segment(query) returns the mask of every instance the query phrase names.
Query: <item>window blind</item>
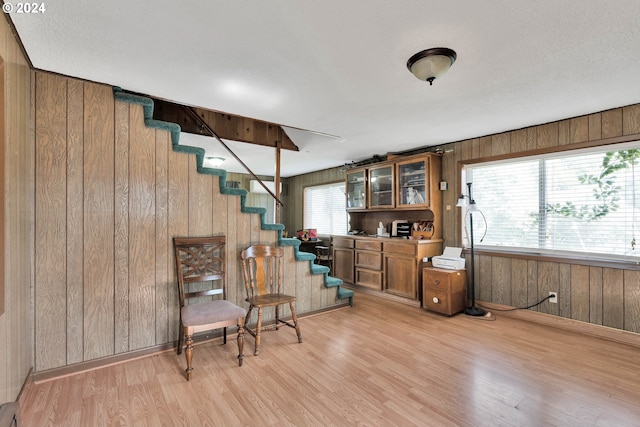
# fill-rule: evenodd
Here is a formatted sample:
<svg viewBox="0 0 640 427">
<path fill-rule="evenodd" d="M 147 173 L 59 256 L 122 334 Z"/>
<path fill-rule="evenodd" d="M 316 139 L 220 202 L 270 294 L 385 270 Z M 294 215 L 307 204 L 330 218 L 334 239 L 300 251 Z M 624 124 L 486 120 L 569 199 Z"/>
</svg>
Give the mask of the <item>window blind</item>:
<svg viewBox="0 0 640 427">
<path fill-rule="evenodd" d="M 640 220 L 640 144 L 636 142 L 614 147 L 573 151 L 569 153 L 549 155 L 467 166 L 465 172 L 467 179 L 472 183 L 472 196 L 485 217 L 473 214 L 475 246 L 535 249 L 541 252 L 560 253 L 571 252 L 596 254 L 606 257 L 640 257 L 639 237 Z"/>
<path fill-rule="evenodd" d="M 345 186 L 344 182 L 305 187 L 304 193 L 304 208 L 303 229 L 312 228 L 317 229 L 318 233 L 326 235 L 335 234 L 347 234 L 347 220 L 346 207 Z"/>
</svg>

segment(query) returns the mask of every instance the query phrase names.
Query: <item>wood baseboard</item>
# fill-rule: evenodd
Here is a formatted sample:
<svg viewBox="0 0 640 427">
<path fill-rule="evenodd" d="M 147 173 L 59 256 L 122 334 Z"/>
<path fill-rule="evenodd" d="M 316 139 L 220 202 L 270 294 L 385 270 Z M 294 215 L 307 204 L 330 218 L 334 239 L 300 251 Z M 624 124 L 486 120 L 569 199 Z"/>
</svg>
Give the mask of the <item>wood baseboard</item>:
<svg viewBox="0 0 640 427">
<path fill-rule="evenodd" d="M 163 352 L 174 350 L 177 343 L 167 343 L 160 345 L 146 348 L 121 354 L 79 363 L 62 367 L 34 373 L 33 378 L 33 383 L 39 383 L 101 368 L 149 356 Z M 209 336 L 205 338 L 211 339 Z"/>
<path fill-rule="evenodd" d="M 510 311 L 497 311 L 500 310 L 508 310 L 514 308 L 509 306 L 483 301 L 477 301 L 477 304 L 489 310 L 494 309 L 494 314 L 515 318 L 544 325 L 562 329 L 603 339 L 640 348 L 640 334 L 600 325 L 580 321 L 528 310 L 521 309 Z"/>
<path fill-rule="evenodd" d="M 163 352 L 176 351 L 177 341 L 120 354 L 71 365 L 39 372 L 31 374 L 28 378 L 35 383 L 40 383 L 97 369 L 142 358 L 152 356 Z M 206 343 L 218 338 L 222 337 L 222 330 L 215 330 L 200 335 L 194 336 L 194 345 L 198 345 Z M 343 303 L 329 307 L 312 311 L 299 315 L 298 318 L 300 319 L 339 309 L 348 308 L 348 303 Z M 265 322 L 265 327 L 276 322 L 275 321 Z M 236 334 L 235 333 L 226 335 L 228 340 Z M 283 320 L 291 320 L 290 316 Z"/>
<path fill-rule="evenodd" d="M 420 307 L 422 303 L 418 300 L 415 300 L 395 295 L 381 291 L 378 291 L 354 284 L 342 284 L 344 288 L 368 294 L 376 296 L 397 302 L 414 307 Z"/>
</svg>

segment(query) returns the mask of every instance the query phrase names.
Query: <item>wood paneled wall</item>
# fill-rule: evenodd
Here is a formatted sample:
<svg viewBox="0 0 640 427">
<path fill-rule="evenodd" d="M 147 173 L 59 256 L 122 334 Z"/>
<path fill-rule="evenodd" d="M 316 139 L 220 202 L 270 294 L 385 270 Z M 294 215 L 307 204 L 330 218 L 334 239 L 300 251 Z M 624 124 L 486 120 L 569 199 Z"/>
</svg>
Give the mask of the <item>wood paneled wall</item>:
<svg viewBox="0 0 640 427">
<path fill-rule="evenodd" d="M 308 186 L 318 185 L 344 181 L 345 177 L 344 172 L 341 167 L 337 167 L 316 172 L 304 174 L 284 179 L 284 187 L 282 200 L 284 204 L 281 213 L 281 220 L 290 236 L 295 236 L 296 231 L 303 228 L 303 200 L 304 188 Z"/>
<path fill-rule="evenodd" d="M 218 176 L 197 173 L 195 155 L 173 152 L 169 132 L 144 127 L 142 106 L 114 101 L 111 87 L 36 71 L 35 76 L 36 171 L 35 184 L 35 372 L 42 371 L 173 342 L 177 338 L 178 306 L 172 236 L 225 235 L 227 240 L 228 299 L 244 306 L 244 293 L 239 256 L 241 250 L 254 243 L 277 244 L 277 231 L 261 230 L 260 215 L 240 213 L 240 197 L 220 194 Z M 298 296 L 298 311 L 302 313 L 338 304 L 335 289 L 324 288 L 323 276 L 310 274 L 309 262 L 295 262 L 292 248 L 288 246 L 285 285 Z"/>
<path fill-rule="evenodd" d="M 0 403 L 16 399 L 33 364 L 33 323 L 30 297 L 32 290 L 33 230 L 33 200 L 34 148 L 32 118 L 32 72 L 5 18 L 0 16 L 0 55 L 3 61 L 3 79 L 4 95 L 0 109 L 3 125 L 0 129 L 4 143 L 0 157 L 0 170 L 4 203 L 2 209 L 2 230 L 0 234 L 5 249 L 0 270 L 4 284 L 4 313 L 0 315 Z"/>
<path fill-rule="evenodd" d="M 536 302 L 547 296 L 549 291 L 559 292 L 559 304 L 544 303 L 533 310 L 563 317 L 634 332 L 640 332 L 640 271 L 596 266 L 536 259 L 526 259 L 476 254 L 476 299 L 512 306 L 525 306 Z M 582 145 L 605 143 L 619 137 L 640 134 L 640 105 L 632 105 L 589 115 L 444 145 L 443 166 L 443 180 L 448 181 L 451 189 L 443 193 L 445 246 L 460 246 L 460 215 L 455 207 L 456 199 L 461 192 L 460 183 L 460 165 L 465 163 L 495 156 L 525 156 L 533 151 L 552 148 L 569 149 Z"/>
<path fill-rule="evenodd" d="M 2 165 L 2 173 L 0 173 L 0 189 L 2 189 L 3 196 L 0 200 L 0 222 L 3 226 L 0 229 L 0 257 L 3 261 L 0 265 L 0 317 L 5 311 L 5 268 L 4 264 L 5 254 L 5 232 L 4 228 L 5 220 L 5 199 L 4 195 L 5 183 L 5 131 L 5 83 L 4 60 L 0 54 L 0 129 L 2 130 L 0 133 L 0 165 Z"/>
<path fill-rule="evenodd" d="M 247 206 L 264 208 L 266 210 L 265 217 L 268 222 L 277 222 L 282 223 L 279 221 L 275 221 L 275 202 L 273 197 L 269 194 L 248 192 L 246 202 Z M 250 181 L 254 179 L 250 174 L 232 173 L 227 173 L 227 182 L 231 181 L 235 181 L 240 183 L 238 188 L 244 189 L 248 191 L 250 190 Z M 258 177 L 264 181 L 273 181 L 274 177 L 260 176 Z"/>
<path fill-rule="evenodd" d="M 640 332 L 640 270 L 614 268 L 545 260 L 483 255 L 476 254 L 476 299 L 511 306 L 524 307 L 543 299 L 551 290 L 560 293 L 559 304 L 544 303 L 533 309 L 545 313 L 633 332 Z M 449 182 L 449 190 L 443 192 L 443 235 L 446 246 L 460 246 L 460 215 L 455 206 L 461 190 L 460 168 L 463 163 L 499 156 L 524 156 L 540 150 L 577 148 L 583 145 L 609 143 L 617 138 L 640 134 L 640 104 L 638 104 L 546 124 L 443 145 L 442 180 Z M 344 174 L 339 167 L 289 178 L 285 181 L 288 189 L 286 196 L 284 223 L 287 229 L 294 231 L 302 227 L 304 186 L 344 180 Z"/>
</svg>

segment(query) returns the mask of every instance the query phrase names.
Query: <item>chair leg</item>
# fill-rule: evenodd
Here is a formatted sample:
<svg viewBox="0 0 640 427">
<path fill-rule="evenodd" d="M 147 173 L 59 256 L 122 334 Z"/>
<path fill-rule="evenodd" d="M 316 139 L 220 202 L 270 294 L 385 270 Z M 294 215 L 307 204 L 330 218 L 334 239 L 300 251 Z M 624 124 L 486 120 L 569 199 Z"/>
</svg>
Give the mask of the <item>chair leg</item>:
<svg viewBox="0 0 640 427">
<path fill-rule="evenodd" d="M 276 331 L 279 330 L 280 317 L 279 316 L 279 307 L 277 304 L 275 307 L 275 327 Z"/>
<path fill-rule="evenodd" d="M 300 330 L 298 323 L 297 317 L 293 302 L 289 302 L 290 308 L 290 312 L 291 310 L 293 324 L 294 324 L 299 343 L 302 343 L 302 338 Z"/>
<path fill-rule="evenodd" d="M 244 324 L 246 331 L 253 335 L 253 334 L 248 326 L 250 323 L 253 306 L 250 305 L 245 318 Z"/>
<path fill-rule="evenodd" d="M 185 356 L 187 364 L 186 374 L 188 382 L 191 378 L 192 372 L 193 370 L 192 365 L 193 345 L 193 340 L 192 335 L 188 334 L 186 336 L 186 343 Z"/>
<path fill-rule="evenodd" d="M 223 344 L 226 344 L 227 342 L 227 327 L 224 327 L 223 330 Z"/>
<path fill-rule="evenodd" d="M 244 354 L 243 355 L 244 341 L 244 318 L 240 318 L 238 319 L 237 328 L 237 341 L 239 353 L 238 357 L 239 361 L 239 366 L 242 366 L 243 362 Z"/>
<path fill-rule="evenodd" d="M 247 310 L 247 314 L 245 318 L 244 319 L 244 324 L 246 328 L 247 326 L 251 320 L 251 311 L 253 310 L 253 306 L 251 304 L 249 307 L 249 310 Z"/>
<path fill-rule="evenodd" d="M 255 342 L 254 356 L 258 356 L 260 351 L 261 340 L 262 320 L 262 311 L 263 311 L 262 307 L 258 307 L 258 316 L 256 329 Z"/>
<path fill-rule="evenodd" d="M 178 335 L 178 339 L 177 352 L 178 355 L 182 353 L 184 342 L 184 329 L 182 325 L 181 319 L 180 319 Z"/>
</svg>

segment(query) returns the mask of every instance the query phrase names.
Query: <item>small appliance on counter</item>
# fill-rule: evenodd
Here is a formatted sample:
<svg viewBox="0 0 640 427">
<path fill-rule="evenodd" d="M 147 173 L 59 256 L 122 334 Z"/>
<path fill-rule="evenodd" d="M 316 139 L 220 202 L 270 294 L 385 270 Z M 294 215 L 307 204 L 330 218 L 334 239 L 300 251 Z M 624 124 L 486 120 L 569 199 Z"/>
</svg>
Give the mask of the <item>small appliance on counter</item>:
<svg viewBox="0 0 640 427">
<path fill-rule="evenodd" d="M 411 234 L 411 229 L 412 225 L 406 220 L 393 220 L 391 226 L 391 237 L 401 237 L 408 238 Z"/>
<path fill-rule="evenodd" d="M 462 248 L 454 247 L 445 247 L 443 254 L 440 256 L 436 256 L 432 257 L 432 263 L 433 267 L 445 269 L 456 270 L 461 270 L 465 268 L 465 259 L 460 256 L 462 252 Z"/>
<path fill-rule="evenodd" d="M 387 232 L 382 222 L 379 222 L 379 223 L 376 235 L 379 237 L 388 237 L 390 236 L 389 232 Z"/>
</svg>

